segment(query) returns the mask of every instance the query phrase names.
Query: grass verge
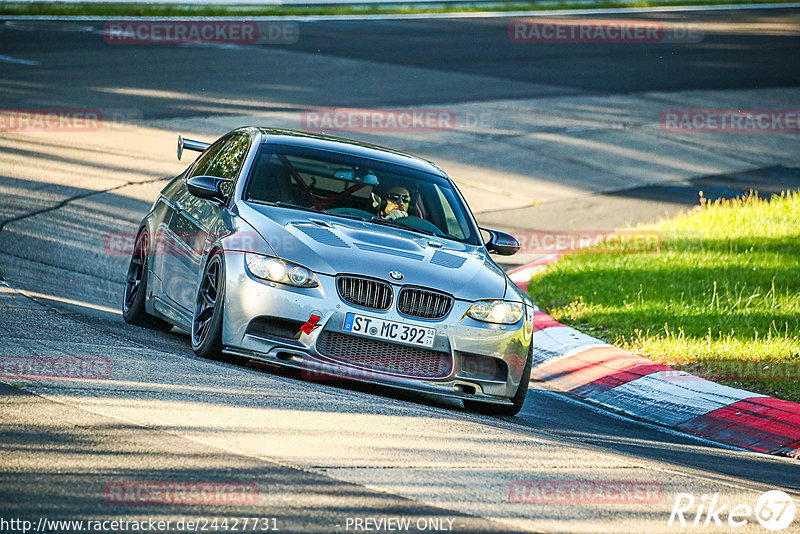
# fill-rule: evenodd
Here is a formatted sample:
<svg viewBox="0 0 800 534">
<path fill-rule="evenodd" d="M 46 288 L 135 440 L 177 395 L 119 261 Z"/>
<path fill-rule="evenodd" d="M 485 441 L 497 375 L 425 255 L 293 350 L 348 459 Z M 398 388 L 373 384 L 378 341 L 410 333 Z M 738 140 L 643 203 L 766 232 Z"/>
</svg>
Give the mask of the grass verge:
<svg viewBox="0 0 800 534">
<path fill-rule="evenodd" d="M 94 2 L 0 2 L 0 16 L 61 16 L 106 17 L 121 16 L 158 17 L 211 17 L 230 16 L 237 17 L 278 16 L 361 15 L 494 12 L 513 11 L 547 11 L 563 9 L 621 8 L 666 6 L 719 5 L 789 3 L 794 0 L 756 0 L 748 1 L 714 0 L 654 0 L 620 1 L 599 0 L 593 2 L 568 0 L 548 2 L 462 2 L 411 4 L 396 3 L 386 4 L 377 4 L 305 5 L 301 6 L 283 5 L 268 6 L 258 5 L 217 5 L 197 3 L 175 4 Z"/>
<path fill-rule="evenodd" d="M 615 253 L 608 253 L 607 246 L 564 257 L 536 277 L 529 283 L 529 293 L 538 305 L 560 321 L 634 353 L 728 385 L 800 402 L 800 192 L 793 192 L 765 200 L 753 194 L 743 198 L 708 202 L 701 198 L 700 205 L 660 224 L 640 228 L 660 233 L 662 240 L 643 250 L 635 235 L 618 237 Z"/>
</svg>

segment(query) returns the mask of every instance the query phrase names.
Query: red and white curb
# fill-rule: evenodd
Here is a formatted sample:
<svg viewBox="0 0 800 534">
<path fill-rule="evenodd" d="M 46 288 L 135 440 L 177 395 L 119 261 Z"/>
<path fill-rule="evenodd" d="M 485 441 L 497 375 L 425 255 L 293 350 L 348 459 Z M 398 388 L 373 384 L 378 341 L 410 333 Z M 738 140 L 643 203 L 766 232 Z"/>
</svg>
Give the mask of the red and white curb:
<svg viewBox="0 0 800 534">
<path fill-rule="evenodd" d="M 722 385 L 624 351 L 560 323 L 545 313 L 537 311 L 534 316 L 534 354 L 532 378 L 543 381 L 574 396 L 634 417 L 713 440 L 760 452 L 800 458 L 800 404 L 770 397 Z M 525 289 L 531 273 L 556 260 L 559 256 L 555 255 L 509 272 L 513 281 Z"/>
</svg>

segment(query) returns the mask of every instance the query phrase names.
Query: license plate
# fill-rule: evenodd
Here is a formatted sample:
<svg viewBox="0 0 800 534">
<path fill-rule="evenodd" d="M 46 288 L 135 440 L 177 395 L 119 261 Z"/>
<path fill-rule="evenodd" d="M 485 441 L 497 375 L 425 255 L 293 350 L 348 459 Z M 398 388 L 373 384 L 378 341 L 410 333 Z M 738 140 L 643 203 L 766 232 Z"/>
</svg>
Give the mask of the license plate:
<svg viewBox="0 0 800 534">
<path fill-rule="evenodd" d="M 433 346 L 436 332 L 434 328 L 423 327 L 370 317 L 348 312 L 345 316 L 343 331 L 355 333 L 375 338 L 399 342 L 426 347 Z"/>
</svg>

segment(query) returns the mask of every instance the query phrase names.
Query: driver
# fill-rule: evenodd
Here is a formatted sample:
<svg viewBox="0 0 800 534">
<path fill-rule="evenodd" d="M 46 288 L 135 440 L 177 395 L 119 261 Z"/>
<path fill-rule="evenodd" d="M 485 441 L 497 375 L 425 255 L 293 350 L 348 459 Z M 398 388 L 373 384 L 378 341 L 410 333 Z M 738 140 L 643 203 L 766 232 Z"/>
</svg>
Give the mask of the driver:
<svg viewBox="0 0 800 534">
<path fill-rule="evenodd" d="M 400 218 L 407 217 L 411 198 L 408 188 L 400 186 L 393 186 L 383 195 L 384 199 L 373 193 L 373 207 L 378 208 L 378 214 L 382 219 L 393 220 Z"/>
</svg>

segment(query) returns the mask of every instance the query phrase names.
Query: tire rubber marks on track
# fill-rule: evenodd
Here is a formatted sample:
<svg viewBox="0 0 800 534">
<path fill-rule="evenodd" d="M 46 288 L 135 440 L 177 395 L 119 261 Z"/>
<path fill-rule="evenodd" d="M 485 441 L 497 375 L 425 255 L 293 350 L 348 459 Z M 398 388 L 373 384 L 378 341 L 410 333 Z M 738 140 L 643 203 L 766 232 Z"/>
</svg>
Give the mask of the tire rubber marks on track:
<svg viewBox="0 0 800 534">
<path fill-rule="evenodd" d="M 40 61 L 16 58 L 9 56 L 0 54 L 0 62 L 12 63 L 17 64 L 35 66 L 41 66 L 42 64 Z"/>
</svg>

